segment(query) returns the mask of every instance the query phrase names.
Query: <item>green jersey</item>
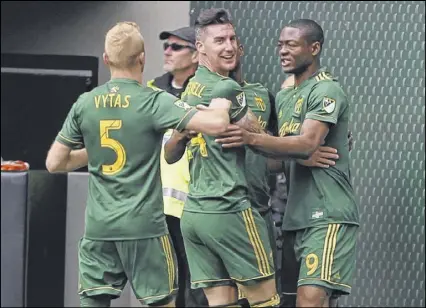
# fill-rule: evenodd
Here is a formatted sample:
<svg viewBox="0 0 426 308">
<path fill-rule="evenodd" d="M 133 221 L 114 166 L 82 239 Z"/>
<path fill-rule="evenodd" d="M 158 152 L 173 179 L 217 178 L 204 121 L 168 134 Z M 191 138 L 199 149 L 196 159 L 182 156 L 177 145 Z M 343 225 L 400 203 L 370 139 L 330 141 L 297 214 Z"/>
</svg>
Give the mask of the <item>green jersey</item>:
<svg viewBox="0 0 426 308">
<path fill-rule="evenodd" d="M 349 102 L 344 92 L 336 79 L 324 69 L 320 69 L 317 73 L 296 88 L 290 90 L 286 89 L 279 92 L 276 96 L 279 127 L 279 133 L 281 137 L 300 134 L 302 124 L 305 119 L 310 119 L 328 123 L 330 128 L 324 145 L 338 149 L 339 158 L 335 165 L 328 168 L 318 168 L 306 167 L 293 161 L 288 163 L 289 167 L 286 174 L 289 185 L 288 201 L 283 221 L 283 230 L 296 230 L 328 223 L 338 223 L 359 224 L 359 215 L 350 176 L 348 140 Z"/>
<path fill-rule="evenodd" d="M 160 154 L 163 134 L 166 129 L 173 127 L 182 131 L 196 111 L 175 97 L 163 91 L 158 91 L 141 86 L 137 81 L 128 79 L 113 79 L 105 84 L 81 95 L 71 109 L 56 140 L 72 148 L 86 147 L 88 156 L 89 185 L 86 210 L 85 238 L 95 240 L 129 240 L 149 238 L 165 235 L 167 231 L 163 209 L 163 202 L 160 177 Z"/>
<path fill-rule="evenodd" d="M 264 156 L 256 153 L 248 147 L 246 147 L 245 169 L 247 184 L 248 182 L 250 200 L 253 207 L 262 212 L 268 211 L 269 206 L 269 186 L 268 182 L 269 172 L 267 164 L 267 158 Z M 243 85 L 243 89 L 245 93 L 248 106 L 256 116 L 262 128 L 276 135 L 276 115 L 274 98 L 265 87 L 258 83 L 250 84 L 245 82 Z"/>
<path fill-rule="evenodd" d="M 244 167 L 245 152 L 244 147 L 232 149 L 223 149 L 221 145 L 215 141 L 215 137 L 199 134 L 198 137 L 192 139 L 188 148 L 188 153 L 190 172 L 190 180 L 189 193 L 185 204 L 184 211 L 211 213 L 236 212 L 247 209 L 250 205 L 248 198 L 247 186 Z M 194 76 L 190 81 L 181 98 L 191 106 L 202 104 L 207 106 L 213 98 L 225 98 L 231 100 L 230 117 L 232 123 L 241 119 L 246 113 L 248 109 L 244 92 L 239 84 L 232 79 L 212 72 L 205 67 L 199 66 Z"/>
</svg>

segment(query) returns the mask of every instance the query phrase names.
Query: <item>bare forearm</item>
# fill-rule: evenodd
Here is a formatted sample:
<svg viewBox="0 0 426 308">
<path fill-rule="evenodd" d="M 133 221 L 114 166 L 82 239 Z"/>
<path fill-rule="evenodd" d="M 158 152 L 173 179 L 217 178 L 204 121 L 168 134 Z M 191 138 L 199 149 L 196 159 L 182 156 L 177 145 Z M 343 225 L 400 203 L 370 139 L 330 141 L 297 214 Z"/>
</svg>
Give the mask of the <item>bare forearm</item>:
<svg viewBox="0 0 426 308">
<path fill-rule="evenodd" d="M 48 158 L 46 162 L 46 166 L 49 172 L 53 173 L 62 172 L 67 172 L 75 170 L 85 166 L 88 164 L 88 159 L 87 152 L 85 148 L 82 149 L 70 151 L 68 155 L 65 156 L 49 153 Z"/>
<path fill-rule="evenodd" d="M 230 120 L 227 110 L 223 109 L 212 109 L 210 110 L 205 110 L 197 112 L 191 119 L 188 123 L 186 127 L 187 130 L 193 130 L 208 135 L 213 136 L 217 136 L 225 131 Z"/>
<path fill-rule="evenodd" d="M 261 126 L 255 115 L 251 110 L 252 109 L 248 109 L 246 116 L 244 116 L 241 120 L 236 123 L 239 127 L 243 128 L 249 132 L 253 133 L 262 134 L 266 134 L 266 132 Z"/>
<path fill-rule="evenodd" d="M 180 160 L 183 155 L 185 151 L 187 142 L 188 142 L 188 138 L 184 137 L 179 137 L 174 133 L 170 139 L 168 140 L 164 146 L 164 151 L 165 159 L 168 164 L 172 164 Z"/>
<path fill-rule="evenodd" d="M 315 144 L 307 138 L 302 135 L 297 136 L 281 137 L 277 137 L 271 136 L 267 134 L 259 134 L 251 133 L 250 136 L 249 146 L 250 146 L 266 156 L 281 159 L 289 158 L 308 159 L 316 149 Z"/>
<path fill-rule="evenodd" d="M 88 158 L 87 151 L 85 148 L 77 150 L 72 150 L 70 153 L 68 162 L 66 164 L 65 171 L 72 171 L 83 167 L 88 165 Z"/>
</svg>

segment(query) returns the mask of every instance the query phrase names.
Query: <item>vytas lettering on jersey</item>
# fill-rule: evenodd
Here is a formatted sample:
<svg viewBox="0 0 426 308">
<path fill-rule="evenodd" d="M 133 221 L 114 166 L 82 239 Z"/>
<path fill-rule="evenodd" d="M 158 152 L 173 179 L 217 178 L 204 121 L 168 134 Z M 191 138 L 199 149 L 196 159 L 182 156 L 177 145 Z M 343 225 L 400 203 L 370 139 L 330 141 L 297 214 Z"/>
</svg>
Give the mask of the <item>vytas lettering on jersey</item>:
<svg viewBox="0 0 426 308">
<path fill-rule="evenodd" d="M 126 95 L 125 94 L 124 99 L 121 94 L 117 93 L 110 93 L 108 94 L 96 95 L 94 98 L 95 107 L 98 108 L 128 108 L 130 104 L 130 100 L 131 96 L 130 95 Z"/>
</svg>

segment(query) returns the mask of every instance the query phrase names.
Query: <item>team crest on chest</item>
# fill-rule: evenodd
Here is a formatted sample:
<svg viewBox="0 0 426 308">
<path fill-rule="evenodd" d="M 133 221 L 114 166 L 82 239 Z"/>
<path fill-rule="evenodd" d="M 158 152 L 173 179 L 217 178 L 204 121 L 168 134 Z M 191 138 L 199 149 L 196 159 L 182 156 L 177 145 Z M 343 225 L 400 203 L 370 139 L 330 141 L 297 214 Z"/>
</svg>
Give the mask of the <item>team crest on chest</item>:
<svg viewBox="0 0 426 308">
<path fill-rule="evenodd" d="M 303 101 L 303 97 L 302 97 L 300 98 L 299 98 L 296 102 L 294 110 L 294 113 L 299 114 L 301 113 Z"/>
<path fill-rule="evenodd" d="M 335 109 L 336 105 L 336 101 L 333 99 L 328 97 L 324 97 L 323 102 L 323 109 L 328 113 L 332 113 Z"/>
</svg>

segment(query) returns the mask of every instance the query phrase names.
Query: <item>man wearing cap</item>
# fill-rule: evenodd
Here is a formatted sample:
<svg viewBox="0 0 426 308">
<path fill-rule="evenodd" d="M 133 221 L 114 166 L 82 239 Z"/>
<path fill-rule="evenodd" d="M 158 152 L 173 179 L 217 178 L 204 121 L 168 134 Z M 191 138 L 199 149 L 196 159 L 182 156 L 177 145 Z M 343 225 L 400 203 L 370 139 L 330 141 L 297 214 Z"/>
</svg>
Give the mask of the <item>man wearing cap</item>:
<svg viewBox="0 0 426 308">
<path fill-rule="evenodd" d="M 167 164 L 164 158 L 164 148 L 161 154 L 161 174 L 163 190 L 164 210 L 169 231 L 171 237 L 176 251 L 178 262 L 178 283 L 179 289 L 176 301 L 176 307 L 196 307 L 202 305 L 207 305 L 207 301 L 202 290 L 203 289 L 191 290 L 190 283 L 189 270 L 183 240 L 180 228 L 180 219 L 188 191 L 190 178 L 189 173 L 189 166 L 186 152 L 179 161 L 173 164 Z M 160 33 L 159 38 L 164 41 L 163 45 L 164 53 L 164 62 L 163 67 L 166 73 L 154 79 L 147 82 L 148 86 L 158 90 L 163 90 L 180 98 L 190 78 L 193 76 L 198 65 L 198 55 L 195 46 L 195 30 L 191 27 L 184 27 L 173 31 L 164 31 Z M 173 130 L 164 133 L 163 146 L 171 135 Z"/>
<path fill-rule="evenodd" d="M 164 40 L 163 46 L 164 52 L 164 61 L 163 68 L 166 72 L 166 73 L 152 80 L 148 81 L 147 85 L 151 87 L 156 87 L 179 97 L 184 90 L 189 78 L 194 74 L 198 64 L 198 55 L 195 46 L 195 30 L 191 27 L 185 27 L 172 31 L 162 31 L 159 36 L 160 40 Z"/>
</svg>

